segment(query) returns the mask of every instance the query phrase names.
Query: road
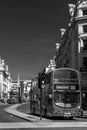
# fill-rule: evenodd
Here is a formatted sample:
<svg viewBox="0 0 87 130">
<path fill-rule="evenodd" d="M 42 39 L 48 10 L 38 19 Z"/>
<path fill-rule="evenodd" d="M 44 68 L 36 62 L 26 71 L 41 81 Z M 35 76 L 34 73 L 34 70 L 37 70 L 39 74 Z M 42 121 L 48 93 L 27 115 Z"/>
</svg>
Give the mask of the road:
<svg viewBox="0 0 87 130">
<path fill-rule="evenodd" d="M 77 118 L 73 120 L 68 120 L 60 119 L 62 120 L 57 119 L 57 120 L 52 119 L 52 121 L 45 122 L 41 121 L 37 122 L 28 122 L 24 120 L 8 114 L 4 112 L 3 108 L 4 109 L 9 105 L 3 105 L 1 106 L 0 104 L 0 130 L 87 130 L 87 119 L 85 118 Z"/>
<path fill-rule="evenodd" d="M 87 130 L 87 128 L 44 128 L 46 129 L 42 128 L 26 128 L 28 129 L 24 128 L 22 129 L 9 129 L 12 130 Z M 7 129 L 2 129 L 5 130 L 9 130 Z"/>
<path fill-rule="evenodd" d="M 10 105 L 0 105 L 0 123 L 5 122 L 25 122 L 25 120 L 18 118 L 14 116 L 10 115 L 5 112 L 4 111 L 5 108 L 9 106 Z"/>
<path fill-rule="evenodd" d="M 0 129 L 3 130 L 1 129 L 5 130 L 9 130 L 7 129 L 12 130 L 87 130 L 87 122 L 83 123 L 85 122 L 68 123 L 69 122 L 65 123 L 63 122 L 57 123 L 59 122 L 51 123 L 52 122 L 48 123 L 43 122 L 35 123 L 37 122 L 29 123 L 31 122 L 28 122 L 24 123 L 16 123 L 12 124 L 14 123 L 10 124 L 12 123 L 4 125 L 5 126 Z M 3 125 L 1 124 L 0 124 L 1 126 Z M 50 125 L 47 125 L 48 124 Z"/>
</svg>

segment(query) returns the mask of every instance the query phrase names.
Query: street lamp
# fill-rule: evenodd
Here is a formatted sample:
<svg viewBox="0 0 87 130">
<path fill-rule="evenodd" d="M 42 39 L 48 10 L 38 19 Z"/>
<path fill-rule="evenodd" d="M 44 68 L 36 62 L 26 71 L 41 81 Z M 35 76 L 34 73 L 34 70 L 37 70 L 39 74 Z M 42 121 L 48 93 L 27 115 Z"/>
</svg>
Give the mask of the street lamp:
<svg viewBox="0 0 87 130">
<path fill-rule="evenodd" d="M 18 103 L 20 103 L 20 83 L 19 72 L 18 75 Z"/>
<path fill-rule="evenodd" d="M 42 93 L 43 89 L 45 86 L 44 87 L 45 74 L 44 72 L 40 72 L 38 75 L 38 85 L 40 89 L 40 120 L 42 120 L 42 103 L 43 99 L 42 95 L 44 95 Z"/>
<path fill-rule="evenodd" d="M 43 90 L 45 86 L 44 83 L 44 81 L 42 81 L 42 84 L 40 90 L 40 120 L 42 120 L 42 107 L 43 95 Z"/>
</svg>

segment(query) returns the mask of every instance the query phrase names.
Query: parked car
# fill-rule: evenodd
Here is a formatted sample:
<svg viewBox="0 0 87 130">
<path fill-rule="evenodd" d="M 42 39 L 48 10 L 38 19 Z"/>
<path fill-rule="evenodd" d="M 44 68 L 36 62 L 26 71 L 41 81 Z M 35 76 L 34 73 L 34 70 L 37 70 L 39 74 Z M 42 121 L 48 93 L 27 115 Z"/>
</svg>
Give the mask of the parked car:
<svg viewBox="0 0 87 130">
<path fill-rule="evenodd" d="M 5 103 L 5 99 L 4 98 L 0 98 L 0 102 Z"/>
<path fill-rule="evenodd" d="M 7 103 L 12 104 L 18 103 L 16 102 L 18 101 L 14 98 L 11 98 L 7 100 Z"/>
</svg>

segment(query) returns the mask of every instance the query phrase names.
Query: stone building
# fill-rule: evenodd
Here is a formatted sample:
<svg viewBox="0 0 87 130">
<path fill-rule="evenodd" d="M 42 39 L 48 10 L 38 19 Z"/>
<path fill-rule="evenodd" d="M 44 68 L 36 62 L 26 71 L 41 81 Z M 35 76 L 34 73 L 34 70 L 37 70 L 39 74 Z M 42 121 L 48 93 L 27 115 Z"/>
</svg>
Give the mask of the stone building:
<svg viewBox="0 0 87 130">
<path fill-rule="evenodd" d="M 31 86 L 31 80 L 24 80 L 24 87 L 23 94 L 23 98 L 25 101 L 29 101 L 29 93 Z"/>
<path fill-rule="evenodd" d="M 18 82 L 14 80 L 12 80 L 12 86 L 10 92 L 10 97 L 11 99 L 15 99 L 16 102 L 18 102 L 19 96 L 19 92 L 18 88 L 19 90 Z"/>
<path fill-rule="evenodd" d="M 87 111 L 87 0 L 78 0 L 76 4 L 69 4 L 69 14 L 70 16 L 69 23 L 67 23 L 67 28 L 65 29 L 60 29 L 61 33 L 61 37 L 59 43 L 56 43 L 56 55 L 55 60 L 57 68 L 64 67 L 68 67 L 76 69 L 80 71 L 81 73 L 81 84 L 83 100 L 83 109 L 86 109 Z"/>
<path fill-rule="evenodd" d="M 12 83 L 12 82 L 9 71 L 8 70 L 8 65 L 6 65 L 4 60 L 1 59 L 1 56 L 0 58 L 0 99 L 4 99 L 7 100 L 9 98 L 10 94 L 10 90 Z"/>
<path fill-rule="evenodd" d="M 21 80 L 17 79 L 19 80 L 13 80 L 12 82 L 12 86 L 10 92 L 10 98 L 14 98 L 16 101 L 17 102 L 25 102 L 29 101 L 29 93 L 31 85 L 31 80 Z"/>
</svg>

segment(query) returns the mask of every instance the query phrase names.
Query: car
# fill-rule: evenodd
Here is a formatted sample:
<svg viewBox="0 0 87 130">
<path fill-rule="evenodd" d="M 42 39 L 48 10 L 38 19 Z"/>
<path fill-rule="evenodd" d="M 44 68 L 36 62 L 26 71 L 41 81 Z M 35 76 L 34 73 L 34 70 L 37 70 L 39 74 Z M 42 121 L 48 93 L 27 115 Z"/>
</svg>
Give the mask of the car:
<svg viewBox="0 0 87 130">
<path fill-rule="evenodd" d="M 5 99 L 4 98 L 0 98 L 0 101 L 1 103 L 5 103 Z"/>
<path fill-rule="evenodd" d="M 12 104 L 18 103 L 17 102 L 15 98 L 10 98 L 7 100 L 7 103 Z"/>
</svg>

